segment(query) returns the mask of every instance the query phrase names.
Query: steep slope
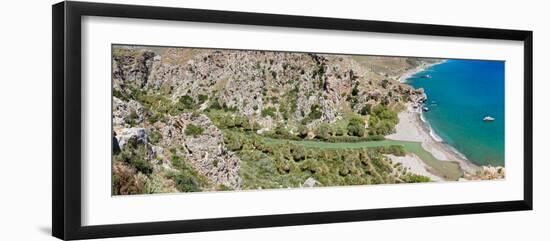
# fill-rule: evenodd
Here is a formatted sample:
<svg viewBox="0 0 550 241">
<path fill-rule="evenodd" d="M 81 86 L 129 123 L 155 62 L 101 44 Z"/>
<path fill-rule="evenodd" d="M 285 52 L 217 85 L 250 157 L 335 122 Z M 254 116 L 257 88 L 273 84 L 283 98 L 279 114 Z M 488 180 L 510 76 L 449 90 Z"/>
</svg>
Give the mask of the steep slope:
<svg viewBox="0 0 550 241">
<path fill-rule="evenodd" d="M 140 47 L 114 46 L 112 59 L 113 97 L 113 130 L 118 142 L 133 138 L 139 138 L 147 140 L 122 147 L 122 154 L 114 153 L 113 176 L 123 175 L 127 181 L 136 184 L 130 187 L 125 182 L 118 186 L 130 191 L 115 191 L 115 193 L 126 194 L 150 192 L 193 191 L 239 189 L 243 187 L 241 164 L 245 163 L 249 173 L 251 161 L 243 150 L 250 147 L 252 151 L 268 147 L 258 142 L 238 146 L 231 137 L 233 132 L 244 133 L 250 138 L 257 133 L 267 137 L 320 139 L 330 141 L 342 141 L 369 140 L 391 132 L 397 120 L 394 110 L 399 110 L 408 100 L 421 98 L 423 93 L 397 81 L 401 74 L 428 60 L 412 60 L 408 58 L 382 58 L 374 56 L 355 56 L 259 51 L 170 48 L 161 51 Z M 395 173 L 380 155 L 368 152 L 376 164 L 363 162 L 364 167 L 356 169 L 357 179 L 350 179 L 349 184 L 399 182 L 406 179 L 391 176 Z M 278 151 L 266 150 L 263 155 L 268 155 L 272 164 L 279 165 L 278 169 L 284 175 L 287 170 L 279 167 L 288 161 L 270 158 L 274 155 L 280 155 Z M 136 127 L 144 131 L 145 137 L 123 134 Z M 310 176 L 299 176 L 297 182 L 287 183 L 293 187 Z M 379 174 L 373 166 L 385 167 L 386 174 Z M 261 188 L 261 185 L 246 183 L 246 187 Z M 325 178 L 336 185 L 343 182 Z M 361 170 L 371 170 L 371 174 L 362 174 Z M 157 185 L 152 187 L 146 183 Z"/>
</svg>

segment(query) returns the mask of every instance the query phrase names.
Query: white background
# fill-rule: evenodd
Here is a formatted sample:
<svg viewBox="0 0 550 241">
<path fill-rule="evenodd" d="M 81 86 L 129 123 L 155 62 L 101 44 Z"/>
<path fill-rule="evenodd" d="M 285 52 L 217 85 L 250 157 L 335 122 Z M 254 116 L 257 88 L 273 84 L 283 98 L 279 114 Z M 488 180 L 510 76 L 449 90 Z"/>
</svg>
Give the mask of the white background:
<svg viewBox="0 0 550 241">
<path fill-rule="evenodd" d="M 347 0 L 321 2 L 317 1 L 214 1 L 157 1 L 156 4 L 179 4 L 187 7 L 336 17 L 462 25 L 505 28 L 531 29 L 535 31 L 534 76 L 535 87 L 534 152 L 534 175 L 535 211 L 396 220 L 247 230 L 156 236 L 154 240 L 285 240 L 308 239 L 323 240 L 347 239 L 400 240 L 463 240 L 467 239 L 480 240 L 548 240 L 547 226 L 550 215 L 550 198 L 547 175 L 550 165 L 544 154 L 546 144 L 543 136 L 550 134 L 546 119 L 550 118 L 547 106 L 550 101 L 545 89 L 550 88 L 547 77 L 543 75 L 548 64 L 545 55 L 550 54 L 550 26 L 547 22 L 547 6 L 543 6 L 544 1 L 516 1 L 512 3 L 501 1 L 394 1 L 390 0 L 369 2 Z M 1 81 L 0 96 L 2 138 L 0 138 L 2 195 L 0 199 L 0 240 L 53 240 L 49 235 L 51 228 L 51 43 L 51 1 L 13 1 L 2 6 L 0 11 L 2 35 Z M 151 237 L 126 238 L 126 240 L 151 240 Z"/>
</svg>

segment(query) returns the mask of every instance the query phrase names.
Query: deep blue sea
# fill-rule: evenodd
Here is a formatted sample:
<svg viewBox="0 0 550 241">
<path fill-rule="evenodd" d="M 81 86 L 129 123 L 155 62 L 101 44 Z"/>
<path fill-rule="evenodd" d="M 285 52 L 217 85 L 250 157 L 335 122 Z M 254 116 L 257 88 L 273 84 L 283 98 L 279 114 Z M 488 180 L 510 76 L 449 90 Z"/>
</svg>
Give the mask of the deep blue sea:
<svg viewBox="0 0 550 241">
<path fill-rule="evenodd" d="M 465 60 L 448 60 L 416 74 L 406 81 L 416 88 L 424 88 L 429 100 L 424 104 L 430 111 L 424 113 L 424 119 L 429 123 L 436 135 L 467 157 L 472 162 L 482 165 L 499 165 L 504 166 L 504 139 L 505 133 L 504 126 L 504 104 L 505 100 L 504 93 L 504 62 L 500 61 Z M 482 120 L 487 115 L 495 118 L 494 122 L 486 122 Z M 429 74 L 432 78 L 425 78 Z"/>
</svg>

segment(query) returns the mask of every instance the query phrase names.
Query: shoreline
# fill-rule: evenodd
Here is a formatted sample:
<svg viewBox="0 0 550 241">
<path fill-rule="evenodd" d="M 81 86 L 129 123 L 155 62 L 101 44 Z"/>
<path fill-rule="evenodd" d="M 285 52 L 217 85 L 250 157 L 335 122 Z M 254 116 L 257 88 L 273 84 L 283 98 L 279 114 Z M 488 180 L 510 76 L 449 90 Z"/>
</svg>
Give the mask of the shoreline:
<svg viewBox="0 0 550 241">
<path fill-rule="evenodd" d="M 433 157 L 439 161 L 452 161 L 457 162 L 460 168 L 464 172 L 464 176 L 474 175 L 480 171 L 482 167 L 470 161 L 460 152 L 450 145 L 444 142 L 442 138 L 437 135 L 430 125 L 424 118 L 422 114 L 422 103 L 418 104 L 415 100 L 406 104 L 406 109 L 398 114 L 399 122 L 396 126 L 396 132 L 386 136 L 387 139 L 396 140 L 420 142 L 423 149 L 433 155 Z M 430 165 L 416 156 L 411 156 L 407 155 L 405 159 L 401 158 L 401 160 L 395 157 L 389 157 L 395 161 L 407 163 L 411 165 L 411 170 L 417 170 L 413 172 L 420 175 L 425 174 L 422 169 L 437 176 L 437 174 L 429 171 Z M 416 74 L 436 65 L 441 64 L 446 62 L 446 60 L 442 60 L 437 62 L 428 64 L 423 64 L 404 73 L 398 80 L 401 83 L 406 83 L 408 79 Z M 418 159 L 422 161 L 423 165 L 418 164 Z"/>
<path fill-rule="evenodd" d="M 431 130 L 428 123 L 421 120 L 421 113 L 413 108 L 409 102 L 406 109 L 398 114 L 399 122 L 396 126 L 396 133 L 386 136 L 387 139 L 409 141 L 420 142 L 423 149 L 432 154 L 434 158 L 440 161 L 453 161 L 457 162 L 462 170 L 467 174 L 473 175 L 479 171 L 481 167 L 473 163 L 466 158 L 459 152 L 451 146 L 442 141 L 439 141 L 430 134 Z M 425 161 L 424 163 L 429 166 Z"/>
<path fill-rule="evenodd" d="M 446 62 L 448 60 L 440 60 L 434 63 L 423 63 L 420 65 L 412 69 L 408 70 L 399 77 L 398 80 L 399 83 L 406 83 L 408 79 L 416 74 L 436 65 L 442 64 Z"/>
</svg>

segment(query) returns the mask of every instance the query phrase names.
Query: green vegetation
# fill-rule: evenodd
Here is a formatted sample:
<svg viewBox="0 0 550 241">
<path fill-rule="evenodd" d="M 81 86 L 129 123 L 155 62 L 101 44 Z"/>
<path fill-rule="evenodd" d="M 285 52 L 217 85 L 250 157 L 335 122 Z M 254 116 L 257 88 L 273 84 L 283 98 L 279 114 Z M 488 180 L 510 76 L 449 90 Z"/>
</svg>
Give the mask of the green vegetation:
<svg viewBox="0 0 550 241">
<path fill-rule="evenodd" d="M 367 104 L 361 108 L 360 113 L 362 115 L 368 115 L 371 111 L 371 105 Z"/>
<path fill-rule="evenodd" d="M 356 143 L 329 143 L 317 141 L 290 141 L 278 139 L 265 138 L 255 134 L 224 130 L 225 144 L 241 158 L 240 175 L 243 179 L 243 189 L 298 187 L 302 185 L 308 177 L 312 177 L 319 182 L 321 186 L 361 185 L 370 184 L 414 182 L 423 182 L 430 181 L 429 178 L 424 178 L 408 173 L 404 168 L 396 169 L 382 154 L 404 155 L 404 147 L 397 145 L 393 146 L 375 145 L 369 148 L 370 142 L 364 142 L 369 144 L 361 146 Z M 344 148 L 349 145 L 355 146 L 357 148 Z M 329 148 L 333 145 L 343 148 Z"/>
<path fill-rule="evenodd" d="M 279 105 L 279 111 L 281 114 L 284 120 L 286 120 L 290 119 L 293 114 L 297 111 L 298 107 L 297 103 L 298 95 L 299 91 L 298 86 L 297 84 L 296 87 L 290 91 L 286 92 L 282 97 L 280 100 Z"/>
<path fill-rule="evenodd" d="M 132 110 L 125 120 L 125 123 L 131 126 L 134 126 L 137 122 L 139 117 L 135 110 Z"/>
<path fill-rule="evenodd" d="M 128 101 L 128 99 L 118 90 L 113 90 L 113 96 L 118 98 L 124 101 Z"/>
<path fill-rule="evenodd" d="M 137 142 L 136 138 L 132 138 L 128 142 L 123 150 L 120 154 L 114 156 L 113 161 L 114 165 L 118 167 L 113 170 L 113 194 L 118 195 L 153 193 L 163 193 L 173 191 L 174 188 L 181 192 L 195 192 L 207 189 L 211 189 L 212 185 L 206 177 L 201 175 L 194 169 L 190 166 L 184 158 L 178 155 L 175 149 L 171 150 L 173 153 L 170 160 L 175 170 L 161 170 L 153 172 L 153 166 L 146 160 L 147 152 L 146 145 Z M 165 185 L 167 180 L 173 180 L 173 187 L 171 189 Z"/>
<path fill-rule="evenodd" d="M 139 172 L 149 176 L 153 171 L 153 166 L 146 160 L 147 152 L 146 145 L 139 143 L 136 137 L 131 137 L 127 142 L 123 149 L 120 153 L 113 156 L 113 162 L 121 162 L 129 166 L 135 168 Z"/>
<path fill-rule="evenodd" d="M 151 131 L 148 136 L 149 137 L 149 141 L 153 144 L 157 144 L 162 137 L 162 134 L 160 132 L 156 131 Z"/>
<path fill-rule="evenodd" d="M 354 117 L 350 119 L 347 127 L 348 133 L 348 135 L 353 136 L 361 137 L 364 136 L 365 132 L 365 128 L 364 126 L 365 124 L 363 119 L 358 117 Z"/>
<path fill-rule="evenodd" d="M 313 105 L 312 105 L 309 113 L 307 117 L 311 120 L 315 120 L 321 118 L 322 114 L 323 113 L 319 110 L 320 108 L 320 106 L 315 104 Z"/>
<path fill-rule="evenodd" d="M 369 120 L 369 135 L 384 135 L 391 134 L 394 130 L 395 126 L 399 121 L 398 117 L 396 112 L 391 110 L 383 105 L 378 105 L 374 107 L 373 106 Z"/>
<path fill-rule="evenodd" d="M 412 183 L 430 182 L 430 179 L 427 177 L 419 175 L 408 173 L 408 174 L 403 176 L 402 178 L 405 182 Z"/>
<path fill-rule="evenodd" d="M 207 100 L 208 100 L 208 95 L 199 94 L 198 97 L 198 102 L 199 100 L 198 104 L 202 104 L 203 103 Z"/>
<path fill-rule="evenodd" d="M 430 153 L 422 148 L 421 143 L 417 142 L 390 140 L 343 143 L 344 142 L 333 143 L 321 141 L 307 141 L 305 140 L 299 141 L 281 140 L 279 139 L 265 138 L 264 140 L 267 145 L 274 144 L 280 144 L 288 142 L 301 145 L 307 148 L 336 149 L 351 149 L 374 148 L 393 148 L 393 150 L 377 149 L 385 154 L 393 154 L 399 156 L 403 155 L 402 151 L 415 154 L 427 164 L 433 173 L 448 180 L 458 180 L 463 174 L 458 163 L 450 161 L 442 161 L 438 160 Z M 396 146 L 400 146 L 398 151 Z"/>
<path fill-rule="evenodd" d="M 358 81 L 354 86 L 351 93 L 352 96 L 357 96 L 359 94 L 358 83 Z"/>
<path fill-rule="evenodd" d="M 183 192 L 196 192 L 209 187 L 211 185 L 206 177 L 201 175 L 194 169 L 189 165 L 185 159 L 175 154 L 174 153 L 171 159 L 172 166 L 179 170 L 176 172 L 171 172 L 167 174 L 167 178 L 174 180 L 177 190 Z"/>
<path fill-rule="evenodd" d="M 268 108 L 264 108 L 261 113 L 263 117 L 271 116 L 272 118 L 276 118 L 276 108 L 274 107 L 266 107 Z"/>
<path fill-rule="evenodd" d="M 206 114 L 213 123 L 216 126 L 221 129 L 232 129 L 242 131 L 258 131 L 261 127 L 257 122 L 251 119 L 233 114 L 233 113 L 222 110 L 214 110 L 210 109 Z"/>
<path fill-rule="evenodd" d="M 374 133 L 367 134 L 367 129 L 365 129 L 365 124 L 364 117 L 356 114 L 349 114 L 347 117 L 333 123 L 323 123 L 317 126 L 317 128 L 313 131 L 315 134 L 315 138 L 327 142 L 350 142 L 373 141 L 382 140 L 384 139 L 383 135 L 374 134 Z"/>
<path fill-rule="evenodd" d="M 201 135 L 204 131 L 205 130 L 201 127 L 190 123 L 190 124 L 187 125 L 185 130 L 185 134 L 189 136 L 196 136 Z"/>
<path fill-rule="evenodd" d="M 187 95 L 183 95 L 185 96 L 181 96 L 175 106 L 178 110 L 183 111 L 188 110 L 192 110 L 196 108 L 197 106 L 192 97 L 191 97 Z"/>
</svg>

